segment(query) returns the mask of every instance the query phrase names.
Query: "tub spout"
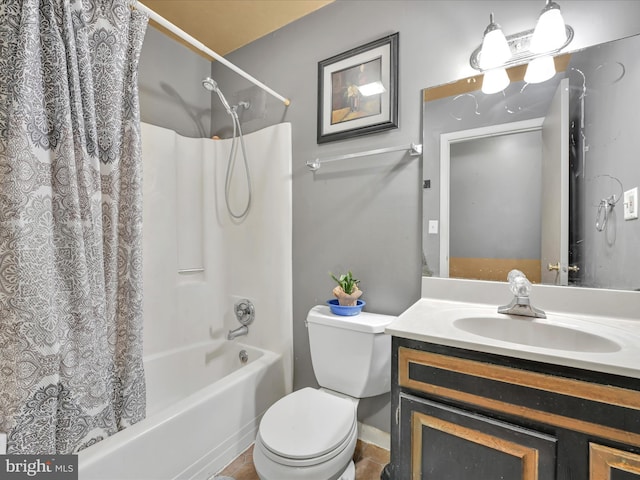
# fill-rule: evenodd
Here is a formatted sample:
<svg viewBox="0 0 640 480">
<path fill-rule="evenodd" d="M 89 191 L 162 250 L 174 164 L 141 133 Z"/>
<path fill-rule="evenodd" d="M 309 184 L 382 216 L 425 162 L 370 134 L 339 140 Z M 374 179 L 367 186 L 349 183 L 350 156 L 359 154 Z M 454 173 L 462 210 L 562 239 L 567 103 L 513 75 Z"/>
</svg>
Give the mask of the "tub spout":
<svg viewBox="0 0 640 480">
<path fill-rule="evenodd" d="M 235 329 L 228 332 L 227 338 L 228 340 L 232 340 L 237 337 L 245 335 L 247 335 L 249 331 L 248 327 L 244 325 L 241 326 Z"/>
<path fill-rule="evenodd" d="M 255 315 L 255 308 L 252 302 L 247 299 L 242 299 L 234 304 L 234 313 L 237 319 L 241 324 L 241 326 L 228 332 L 227 337 L 228 340 L 232 340 L 240 336 L 247 335 L 249 332 L 248 326 L 254 321 Z"/>
</svg>

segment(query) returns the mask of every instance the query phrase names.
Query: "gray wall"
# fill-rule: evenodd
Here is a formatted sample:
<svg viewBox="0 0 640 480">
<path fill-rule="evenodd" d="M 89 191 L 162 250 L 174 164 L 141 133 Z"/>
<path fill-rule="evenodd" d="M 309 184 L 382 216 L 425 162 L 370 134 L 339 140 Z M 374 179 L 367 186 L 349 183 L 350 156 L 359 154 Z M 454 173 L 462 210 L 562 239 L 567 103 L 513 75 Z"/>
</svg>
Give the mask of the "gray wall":
<svg viewBox="0 0 640 480">
<path fill-rule="evenodd" d="M 468 66 L 469 55 L 479 44 L 490 13 L 494 11 L 507 34 L 533 28 L 543 2 L 535 0 L 513 2 L 493 1 L 369 1 L 340 0 L 229 55 L 229 59 L 293 101 L 287 109 L 276 100 L 267 99 L 261 122 L 254 122 L 253 129 L 281 121 L 290 121 L 293 126 L 293 208 L 294 356 L 294 386 L 315 385 L 304 319 L 309 308 L 330 298 L 332 283 L 328 275 L 350 269 L 361 279 L 368 311 L 397 315 L 419 298 L 421 271 L 421 166 L 419 161 L 396 153 L 326 165 L 314 176 L 304 164 L 308 159 L 421 141 L 421 89 L 477 73 Z M 317 62 L 395 31 L 399 32 L 399 130 L 323 145 L 316 144 Z M 577 30 L 571 49 L 578 48 L 639 32 L 640 1 L 607 2 L 562 0 L 561 4 L 566 20 Z M 360 420 L 388 432 L 391 414 L 385 397 L 361 401 Z M 247 88 L 249 84 L 223 66 L 213 63 L 212 74 L 227 95 Z M 214 132 L 228 123 L 214 102 Z"/>
<path fill-rule="evenodd" d="M 361 279 L 368 310 L 381 313 L 398 314 L 419 298 L 421 271 L 421 166 L 418 160 L 395 153 L 328 165 L 314 176 L 304 164 L 308 159 L 421 141 L 421 89 L 475 74 L 468 64 L 469 54 L 478 46 L 492 10 L 507 34 L 532 28 L 543 3 L 538 0 L 507 1 L 427 1 L 387 0 L 370 1 L 340 0 L 229 55 L 228 59 L 293 101 L 288 109 L 270 96 L 258 103 L 244 129 L 249 132 L 284 120 L 293 123 L 293 249 L 295 388 L 315 384 L 304 319 L 309 308 L 330 298 L 333 285 L 327 273 L 351 270 Z M 319 146 L 316 141 L 317 62 L 396 31 L 400 33 L 399 106 L 400 128 L 390 132 Z M 199 112 L 190 109 L 208 107 L 209 96 L 205 102 L 189 97 L 200 86 L 200 61 L 188 72 L 180 71 L 189 54 L 168 46 L 149 34 L 143 50 L 143 62 L 153 57 L 154 67 L 140 72 L 143 120 L 182 131 L 199 132 Z M 566 20 L 576 29 L 572 50 L 639 32 L 640 1 L 561 1 Z M 245 96 L 260 98 L 248 82 L 216 62 L 212 66 L 213 75 L 233 104 Z M 364 400 L 359 410 L 362 422 L 389 431 L 390 413 L 386 397 Z M 213 133 L 228 134 L 229 121 L 214 98 Z"/>
<path fill-rule="evenodd" d="M 191 137 L 209 137 L 211 129 L 211 96 L 201 85 L 202 78 L 210 75 L 210 62 L 205 58 L 193 52 L 149 25 L 145 37 L 140 59 L 139 72 L 139 86 L 141 118 L 144 122 L 171 129 L 184 136 Z"/>
<path fill-rule="evenodd" d="M 640 48 L 640 36 L 590 49 L 588 55 L 575 55 L 570 64 L 585 75 L 587 88 L 584 103 L 585 128 L 580 138 L 580 147 L 576 149 L 579 158 L 575 175 L 582 214 L 578 238 L 581 257 L 579 261 L 581 282 L 587 286 L 640 290 L 640 220 L 624 220 L 623 198 L 621 192 L 640 186 L 640 164 L 637 153 L 640 149 L 638 98 L 637 88 L 640 83 L 640 64 L 637 59 Z M 597 231 L 595 225 L 599 201 L 614 194 L 619 201 L 611 211 L 604 232 Z M 575 86 L 581 87 L 582 77 L 574 74 L 571 78 Z M 582 151 L 581 145 L 586 147 L 586 153 Z"/>
<path fill-rule="evenodd" d="M 482 138 L 452 144 L 450 148 L 450 257 L 477 258 L 540 259 L 542 147 L 542 136 L 540 130 Z"/>
</svg>

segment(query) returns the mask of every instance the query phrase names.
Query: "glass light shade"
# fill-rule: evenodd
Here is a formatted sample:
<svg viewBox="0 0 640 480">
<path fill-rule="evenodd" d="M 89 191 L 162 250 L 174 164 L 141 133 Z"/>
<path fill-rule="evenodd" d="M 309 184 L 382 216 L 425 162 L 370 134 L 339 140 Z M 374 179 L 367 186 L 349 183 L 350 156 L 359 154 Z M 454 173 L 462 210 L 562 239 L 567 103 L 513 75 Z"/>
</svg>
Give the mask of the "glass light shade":
<svg viewBox="0 0 640 480">
<path fill-rule="evenodd" d="M 485 33 L 479 58 L 479 65 L 482 70 L 486 70 L 502 66 L 511 56 L 511 51 L 505 36 L 497 24 L 491 24 L 489 27 L 493 25 L 497 27 Z"/>
<path fill-rule="evenodd" d="M 543 10 L 537 22 L 530 44 L 529 50 L 534 53 L 544 53 L 554 51 L 559 49 L 563 46 L 567 39 L 566 26 L 559 7 L 555 2 L 550 2 Z"/>
<path fill-rule="evenodd" d="M 482 85 L 482 92 L 486 94 L 490 94 L 497 93 L 505 89 L 509 85 L 510 81 L 507 73 L 505 68 L 497 68 L 499 69 L 487 70 L 484 74 Z"/>
<path fill-rule="evenodd" d="M 556 73 L 555 64 L 552 56 L 545 56 L 534 59 L 530 62 L 527 67 L 524 78 L 524 81 L 531 84 L 543 82 L 553 77 Z"/>
</svg>

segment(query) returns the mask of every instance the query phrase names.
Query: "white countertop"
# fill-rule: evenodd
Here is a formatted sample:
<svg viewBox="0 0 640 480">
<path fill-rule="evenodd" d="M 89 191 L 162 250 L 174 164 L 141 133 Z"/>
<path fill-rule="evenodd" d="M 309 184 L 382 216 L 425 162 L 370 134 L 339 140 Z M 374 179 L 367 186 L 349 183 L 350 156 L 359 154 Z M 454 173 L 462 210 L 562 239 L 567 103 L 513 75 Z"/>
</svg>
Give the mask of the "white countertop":
<svg viewBox="0 0 640 480">
<path fill-rule="evenodd" d="M 546 311 L 548 319 L 536 319 L 525 317 L 513 317 L 514 322 L 523 321 L 549 325 L 556 325 L 605 338 L 617 344 L 619 348 L 614 351 L 580 351 L 582 346 L 576 343 L 575 348 L 560 349 L 509 342 L 471 333 L 457 327 L 454 323 L 456 319 L 464 317 L 494 317 L 499 320 L 511 318 L 497 313 L 497 305 L 426 298 L 422 298 L 403 313 L 386 328 L 385 332 L 390 335 L 432 343 L 525 359 L 632 377 L 640 379 L 640 321 L 624 318 Z M 549 344 L 553 343 L 554 338 L 548 338 Z M 541 344 L 546 344 L 543 337 Z"/>
</svg>

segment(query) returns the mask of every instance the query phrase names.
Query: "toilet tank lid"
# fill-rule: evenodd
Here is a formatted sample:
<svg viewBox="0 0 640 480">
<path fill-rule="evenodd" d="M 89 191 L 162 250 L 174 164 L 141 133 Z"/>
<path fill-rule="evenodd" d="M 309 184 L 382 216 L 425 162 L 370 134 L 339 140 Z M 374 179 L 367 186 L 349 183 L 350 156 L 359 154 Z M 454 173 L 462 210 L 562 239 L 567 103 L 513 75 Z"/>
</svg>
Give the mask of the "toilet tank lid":
<svg viewBox="0 0 640 480">
<path fill-rule="evenodd" d="M 308 323 L 332 326 L 340 328 L 370 333 L 383 333 L 386 327 L 398 317 L 394 316 L 365 312 L 364 311 L 357 315 L 349 316 L 342 316 L 331 313 L 329 307 L 325 305 L 317 305 L 310 309 L 306 319 Z"/>
</svg>

